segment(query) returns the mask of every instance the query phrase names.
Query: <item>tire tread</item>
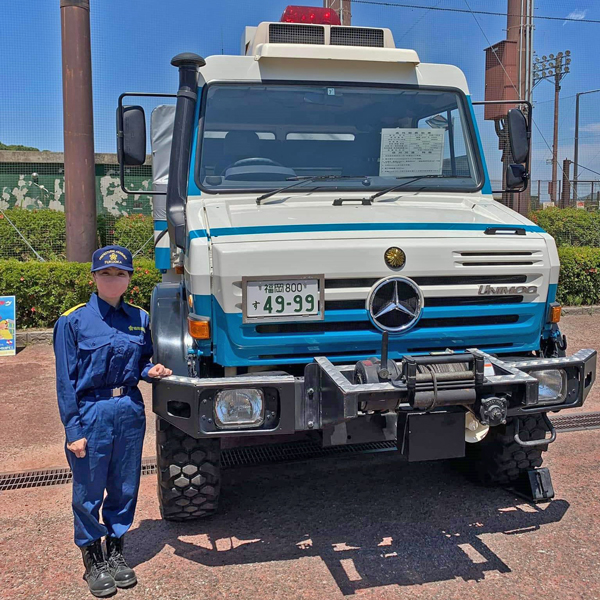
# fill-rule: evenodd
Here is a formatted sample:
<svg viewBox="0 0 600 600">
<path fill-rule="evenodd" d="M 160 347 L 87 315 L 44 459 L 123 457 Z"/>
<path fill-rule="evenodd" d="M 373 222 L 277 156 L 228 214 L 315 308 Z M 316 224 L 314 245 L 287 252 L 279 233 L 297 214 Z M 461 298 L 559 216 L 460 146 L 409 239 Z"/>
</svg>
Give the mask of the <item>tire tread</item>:
<svg viewBox="0 0 600 600">
<path fill-rule="evenodd" d="M 467 444 L 466 460 L 470 471 L 474 473 L 480 481 L 486 485 L 505 485 L 515 480 L 527 469 L 541 466 L 543 461 L 542 453 L 547 450 L 548 444 L 532 448 L 525 448 L 513 440 L 516 430 L 516 420 L 519 420 L 520 438 L 525 441 L 543 439 L 547 432 L 546 425 L 541 415 L 531 415 L 526 417 L 515 417 L 508 419 L 506 424 L 491 428 L 487 436 L 480 442 L 476 444 Z"/>
<path fill-rule="evenodd" d="M 210 516 L 217 511 L 221 482 L 220 469 L 221 465 L 220 454 L 220 441 L 213 439 L 196 439 L 189 436 L 166 421 L 157 416 L 156 427 L 157 470 L 159 508 L 163 519 L 174 521 L 187 521 Z M 181 470 L 187 466 L 192 467 L 189 471 L 195 470 L 194 475 L 188 475 Z M 201 474 L 201 482 L 198 486 L 191 481 Z M 190 490 L 197 492 L 188 496 L 185 492 Z"/>
</svg>

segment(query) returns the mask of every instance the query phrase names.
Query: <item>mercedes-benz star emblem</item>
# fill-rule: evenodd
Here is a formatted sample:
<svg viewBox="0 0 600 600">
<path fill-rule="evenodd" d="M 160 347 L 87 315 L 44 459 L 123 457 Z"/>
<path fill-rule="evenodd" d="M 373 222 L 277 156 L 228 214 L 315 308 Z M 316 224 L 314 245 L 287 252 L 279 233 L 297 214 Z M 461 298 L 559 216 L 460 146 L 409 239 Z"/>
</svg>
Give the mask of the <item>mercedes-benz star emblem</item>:
<svg viewBox="0 0 600 600">
<path fill-rule="evenodd" d="M 370 319 L 378 329 L 392 333 L 400 333 L 408 330 L 414 326 L 420 318 L 424 302 L 422 292 L 415 282 L 406 277 L 397 277 L 393 276 L 381 280 L 374 285 L 368 296 L 366 306 Z"/>
</svg>

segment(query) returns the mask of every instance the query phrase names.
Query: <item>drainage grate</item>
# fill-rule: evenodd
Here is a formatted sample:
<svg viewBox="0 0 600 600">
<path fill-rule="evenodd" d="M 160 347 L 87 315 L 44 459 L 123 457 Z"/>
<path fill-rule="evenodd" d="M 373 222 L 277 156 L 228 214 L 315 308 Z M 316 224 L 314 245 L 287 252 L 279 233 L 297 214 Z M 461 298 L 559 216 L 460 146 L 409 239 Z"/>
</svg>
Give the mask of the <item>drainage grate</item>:
<svg viewBox="0 0 600 600">
<path fill-rule="evenodd" d="M 46 470 L 35 470 L 17 473 L 9 473 L 0 475 L 0 491 L 4 491 L 14 489 L 20 489 L 34 487 L 39 487 L 69 483 L 71 480 L 71 471 L 67 468 L 55 468 Z"/>
<path fill-rule="evenodd" d="M 559 416 L 555 416 L 551 417 L 551 421 L 557 430 L 558 431 L 564 432 L 594 429 L 600 428 L 600 412 L 589 412 L 585 413 L 570 414 Z"/>
<path fill-rule="evenodd" d="M 9 490 L 65 484 L 71 483 L 72 479 L 72 475 L 69 467 L 63 468 L 56 468 L 41 470 L 34 470 L 16 473 L 10 473 L 0 474 L 0 492 Z M 142 460 L 142 475 L 148 475 L 156 473 L 156 459 L 153 457 Z"/>
<path fill-rule="evenodd" d="M 228 449 L 222 451 L 221 458 L 223 468 L 229 468 L 305 460 L 331 456 L 392 451 L 396 449 L 396 441 L 376 442 L 322 448 L 318 443 L 310 441 L 297 442 Z M 43 470 L 33 470 L 24 472 L 0 474 L 0 491 L 65 484 L 70 483 L 72 478 L 70 468 L 54 468 Z M 590 412 L 561 416 L 553 416 L 551 420 L 557 431 L 566 432 L 600 428 L 600 412 Z M 151 475 L 157 473 L 156 459 L 152 457 L 142 460 L 142 475 Z"/>
</svg>

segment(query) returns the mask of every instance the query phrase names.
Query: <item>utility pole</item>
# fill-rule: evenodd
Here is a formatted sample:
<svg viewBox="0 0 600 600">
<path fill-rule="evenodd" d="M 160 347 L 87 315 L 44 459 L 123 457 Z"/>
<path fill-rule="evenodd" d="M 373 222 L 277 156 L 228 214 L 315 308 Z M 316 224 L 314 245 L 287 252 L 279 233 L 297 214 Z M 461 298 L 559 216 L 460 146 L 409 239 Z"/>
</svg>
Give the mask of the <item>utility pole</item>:
<svg viewBox="0 0 600 600">
<path fill-rule="evenodd" d="M 324 8 L 328 8 L 333 10 L 337 12 L 340 17 L 341 23 L 344 26 L 351 26 L 351 0 L 323 0 L 323 4 Z"/>
<path fill-rule="evenodd" d="M 517 80 L 515 83 L 517 87 L 516 92 L 520 100 L 531 101 L 532 85 L 531 73 L 532 53 L 533 23 L 533 0 L 508 0 L 507 9 L 507 41 L 517 42 Z"/>
<path fill-rule="evenodd" d="M 96 247 L 96 202 L 93 116 L 89 0 L 60 0 L 62 49 L 65 186 L 66 246 L 67 261 L 89 262 Z"/>
<path fill-rule="evenodd" d="M 580 100 L 580 96 L 587 94 L 600 92 L 600 89 L 597 89 L 576 93 L 576 105 L 575 128 L 574 155 L 573 189 L 575 202 L 578 200 L 577 185 L 578 177 L 579 133 L 579 122 Z"/>
<path fill-rule="evenodd" d="M 518 99 L 531 102 L 533 85 L 532 72 L 533 22 L 534 0 L 508 0 L 507 9 L 507 39 L 517 42 L 517 73 Z M 523 193 L 513 194 L 513 201 L 514 209 L 525 216 L 529 215 L 531 200 L 531 191 L 529 186 Z M 507 105 L 506 109 L 513 108 Z M 527 115 L 530 120 L 532 115 Z M 527 111 L 523 106 L 522 110 Z M 530 157 L 530 163 L 533 163 Z"/>
<path fill-rule="evenodd" d="M 533 0 L 507 0 L 507 14 L 506 39 L 486 49 L 485 100 L 506 101 L 516 100 L 531 101 L 532 85 L 531 69 L 533 26 Z M 495 130 L 499 140 L 499 148 L 502 153 L 502 186 L 505 190 L 506 172 L 513 159 L 510 151 L 506 121 L 508 111 L 515 106 L 508 104 L 485 105 L 484 119 L 494 121 Z M 529 214 L 530 200 L 530 189 L 518 194 L 506 192 L 502 195 L 502 203 L 524 215 Z"/>
<path fill-rule="evenodd" d="M 570 204 L 570 187 L 569 182 L 570 170 L 570 166 L 572 162 L 568 159 L 564 159 L 563 164 L 562 173 L 563 171 L 560 208 L 568 208 Z"/>
<path fill-rule="evenodd" d="M 551 199 L 556 205 L 558 198 L 558 181 L 557 177 L 558 165 L 558 140 L 559 108 L 559 97 L 562 79 L 569 73 L 571 60 L 569 49 L 565 53 L 559 52 L 556 56 L 553 54 L 542 56 L 541 60 L 536 56 L 533 68 L 534 87 L 543 79 L 553 80 L 555 90 L 554 109 L 553 143 L 552 152 L 552 170 Z"/>
</svg>

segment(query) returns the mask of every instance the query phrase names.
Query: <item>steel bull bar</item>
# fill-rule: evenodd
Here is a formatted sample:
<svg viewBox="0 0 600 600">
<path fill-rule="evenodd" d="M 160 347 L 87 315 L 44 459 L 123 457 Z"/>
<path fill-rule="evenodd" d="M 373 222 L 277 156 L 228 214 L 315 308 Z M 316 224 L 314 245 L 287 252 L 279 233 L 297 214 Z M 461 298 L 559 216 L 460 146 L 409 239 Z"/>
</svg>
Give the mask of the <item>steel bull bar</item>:
<svg viewBox="0 0 600 600">
<path fill-rule="evenodd" d="M 465 353 L 443 353 L 419 356 L 406 356 L 400 361 L 389 361 L 384 370 L 375 358 L 352 365 L 335 366 L 325 357 L 317 357 L 305 367 L 304 377 L 295 377 L 284 372 L 259 373 L 219 378 L 202 378 L 171 376 L 153 384 L 153 408 L 155 413 L 192 437 L 235 437 L 290 434 L 300 431 L 330 430 L 341 424 L 370 415 L 432 414 L 438 412 L 464 412 L 466 406 L 483 424 L 498 425 L 510 417 L 579 407 L 583 404 L 596 378 L 596 350 L 582 350 L 568 357 L 500 359 L 473 348 Z M 219 391 L 248 388 L 261 390 L 264 405 L 262 422 L 257 426 L 224 429 L 219 427 L 214 416 Z M 561 395 L 550 403 L 540 378 L 540 371 L 553 371 L 553 377 L 562 380 Z"/>
</svg>

